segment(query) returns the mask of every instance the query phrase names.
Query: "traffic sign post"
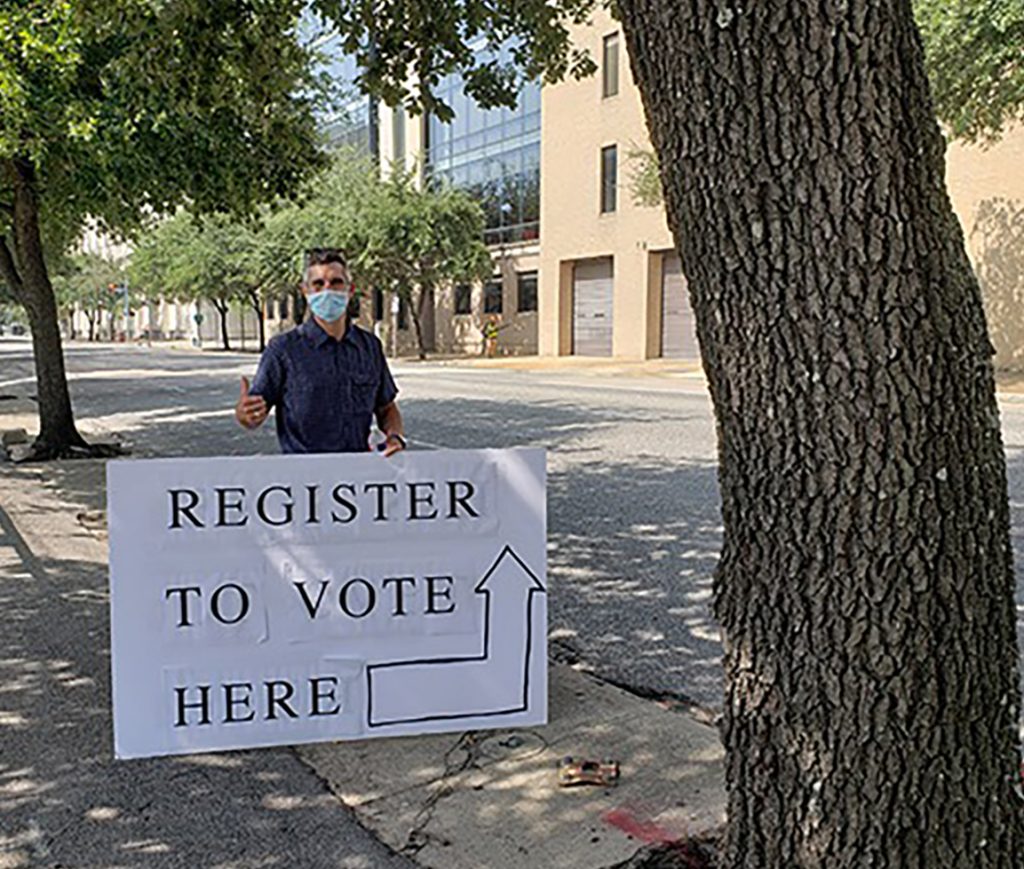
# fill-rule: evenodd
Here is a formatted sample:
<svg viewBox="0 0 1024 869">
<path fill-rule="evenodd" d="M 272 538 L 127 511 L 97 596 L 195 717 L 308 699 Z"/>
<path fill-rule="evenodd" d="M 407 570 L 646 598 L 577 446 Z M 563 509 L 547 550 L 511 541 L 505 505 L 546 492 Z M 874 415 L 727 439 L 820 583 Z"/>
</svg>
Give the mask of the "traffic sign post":
<svg viewBox="0 0 1024 869">
<path fill-rule="evenodd" d="M 108 289 L 117 296 L 123 297 L 123 313 L 125 324 L 125 333 L 126 341 L 131 339 L 132 334 L 129 292 L 127 281 L 121 283 L 112 283 L 108 284 Z"/>
</svg>

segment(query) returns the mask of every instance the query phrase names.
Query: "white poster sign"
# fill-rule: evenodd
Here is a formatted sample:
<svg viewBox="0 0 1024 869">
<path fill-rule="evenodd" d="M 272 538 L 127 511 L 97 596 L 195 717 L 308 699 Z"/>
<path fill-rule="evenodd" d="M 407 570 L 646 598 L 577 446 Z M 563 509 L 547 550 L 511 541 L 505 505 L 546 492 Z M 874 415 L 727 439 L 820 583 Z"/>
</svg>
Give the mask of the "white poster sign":
<svg viewBox="0 0 1024 869">
<path fill-rule="evenodd" d="M 546 722 L 546 482 L 543 450 L 508 450 L 404 452 L 387 459 L 375 454 L 116 461 L 108 464 L 113 701 L 116 757 L 128 758 L 330 740 L 540 724 Z"/>
</svg>

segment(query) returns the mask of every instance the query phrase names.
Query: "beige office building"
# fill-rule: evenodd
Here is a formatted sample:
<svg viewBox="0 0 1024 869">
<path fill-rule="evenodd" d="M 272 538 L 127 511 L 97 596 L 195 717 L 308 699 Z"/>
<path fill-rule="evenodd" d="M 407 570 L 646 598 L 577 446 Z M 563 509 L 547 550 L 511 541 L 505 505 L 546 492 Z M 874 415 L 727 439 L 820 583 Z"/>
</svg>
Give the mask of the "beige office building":
<svg viewBox="0 0 1024 869">
<path fill-rule="evenodd" d="M 637 164 L 630 153 L 650 149 L 638 91 L 634 86 L 619 26 L 606 12 L 597 12 L 589 25 L 576 28 L 575 39 L 599 64 L 597 76 L 579 81 L 568 81 L 544 88 L 542 107 L 542 167 L 539 350 L 544 355 L 587 355 L 644 359 L 663 356 L 696 360 L 697 350 L 684 281 L 662 208 L 637 205 L 630 194 L 629 179 Z"/>
<path fill-rule="evenodd" d="M 542 100 L 541 223 L 539 353 L 546 355 L 590 355 L 642 359 L 661 357 L 697 359 L 697 348 L 685 284 L 662 209 L 636 205 L 630 196 L 631 152 L 650 148 L 638 92 L 632 80 L 619 25 L 603 10 L 573 34 L 577 43 L 587 48 L 600 67 L 595 78 L 544 87 Z M 982 289 L 999 367 L 1024 367 L 1024 128 L 1015 127 L 993 147 L 950 145 L 947 158 L 947 183 Z"/>
</svg>

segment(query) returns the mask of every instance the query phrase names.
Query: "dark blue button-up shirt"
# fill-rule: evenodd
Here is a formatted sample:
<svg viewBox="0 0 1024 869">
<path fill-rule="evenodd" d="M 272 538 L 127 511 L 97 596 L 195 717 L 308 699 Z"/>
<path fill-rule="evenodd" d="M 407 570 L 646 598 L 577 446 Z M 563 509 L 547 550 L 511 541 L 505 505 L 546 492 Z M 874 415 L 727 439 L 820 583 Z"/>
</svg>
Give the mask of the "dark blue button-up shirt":
<svg viewBox="0 0 1024 869">
<path fill-rule="evenodd" d="M 262 356 L 249 394 L 263 397 L 269 406 L 276 408 L 276 428 L 281 451 L 285 453 L 362 452 L 368 450 L 368 439 L 374 411 L 394 401 L 398 391 L 390 372 L 379 339 L 354 324 L 349 326 L 342 340 L 336 341 L 311 318 L 302 325 L 270 340 Z"/>
</svg>

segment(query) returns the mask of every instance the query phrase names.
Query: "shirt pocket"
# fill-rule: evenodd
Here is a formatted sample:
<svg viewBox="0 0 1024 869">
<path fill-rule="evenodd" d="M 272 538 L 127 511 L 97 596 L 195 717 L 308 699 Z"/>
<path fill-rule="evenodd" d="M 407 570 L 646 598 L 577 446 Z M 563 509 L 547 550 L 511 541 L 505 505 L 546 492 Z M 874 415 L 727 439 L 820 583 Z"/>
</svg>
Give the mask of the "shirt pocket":
<svg viewBox="0 0 1024 869">
<path fill-rule="evenodd" d="M 350 387 L 353 412 L 362 413 L 372 413 L 375 409 L 378 380 L 372 371 L 354 371 L 350 378 Z"/>
</svg>

